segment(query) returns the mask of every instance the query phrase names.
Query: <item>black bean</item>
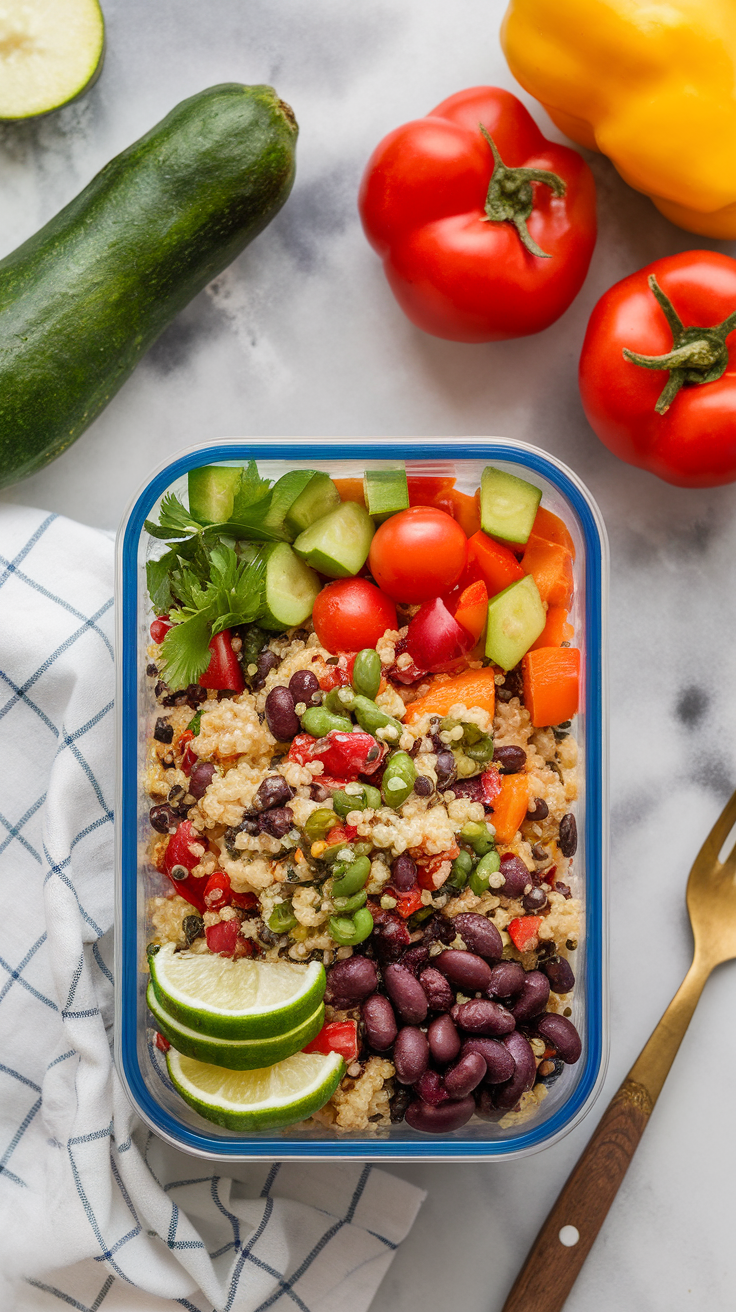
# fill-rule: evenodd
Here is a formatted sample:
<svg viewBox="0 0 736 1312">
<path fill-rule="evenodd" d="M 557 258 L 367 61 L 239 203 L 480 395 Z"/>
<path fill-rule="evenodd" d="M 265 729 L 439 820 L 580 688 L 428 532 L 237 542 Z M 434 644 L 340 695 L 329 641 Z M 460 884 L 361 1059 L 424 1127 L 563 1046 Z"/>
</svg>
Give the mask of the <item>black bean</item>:
<svg viewBox="0 0 736 1312">
<path fill-rule="evenodd" d="M 443 1014 L 431 1021 L 427 1031 L 427 1037 L 432 1058 L 442 1066 L 456 1058 L 460 1051 L 461 1041 L 454 1023 L 449 1015 Z"/>
<path fill-rule="evenodd" d="M 399 1085 L 390 1100 L 389 1105 L 390 1119 L 392 1123 L 397 1123 L 403 1120 L 407 1109 L 413 1098 L 413 1094 L 410 1088 Z"/>
<path fill-rule="evenodd" d="M 506 1035 L 515 1028 L 516 1022 L 511 1012 L 494 1001 L 485 999 L 475 999 L 454 1006 L 450 1014 L 457 1025 L 465 1032 L 494 1036 Z"/>
<path fill-rule="evenodd" d="M 564 856 L 568 858 L 572 857 L 576 853 L 578 840 L 577 835 L 577 827 L 575 818 L 572 813 L 568 813 L 562 817 L 559 827 L 559 840 L 560 848 Z"/>
<path fill-rule="evenodd" d="M 149 813 L 150 824 L 157 833 L 174 833 L 178 825 L 178 818 L 171 807 L 166 804 L 161 804 L 152 806 Z"/>
<path fill-rule="evenodd" d="M 275 738 L 279 741 L 286 741 L 294 738 L 300 731 L 300 723 L 295 711 L 295 705 L 293 697 L 288 688 L 281 686 L 272 689 L 266 699 L 265 710 L 268 727 Z"/>
<path fill-rule="evenodd" d="M 187 703 L 194 709 L 200 706 L 203 702 L 207 700 L 207 689 L 198 684 L 194 683 L 187 686 L 185 693 Z"/>
<path fill-rule="evenodd" d="M 470 951 L 489 961 L 500 961 L 503 954 L 503 944 L 499 931 L 493 922 L 486 917 L 477 913 L 467 912 L 456 916 L 454 922 L 457 932 L 466 944 Z"/>
<path fill-rule="evenodd" d="M 438 753 L 435 768 L 439 788 L 443 789 L 448 787 L 453 783 L 457 776 L 457 767 L 455 758 L 452 752 L 444 748 Z"/>
<path fill-rule="evenodd" d="M 581 1055 L 582 1047 L 581 1039 L 576 1028 L 570 1020 L 558 1014 L 549 1013 L 538 1018 L 535 1023 L 537 1033 L 549 1043 L 555 1050 L 560 1059 L 567 1064 L 575 1064 Z"/>
<path fill-rule="evenodd" d="M 158 673 L 157 665 L 153 662 L 148 662 L 146 669 L 146 673 L 148 677 L 155 677 Z"/>
<path fill-rule="evenodd" d="M 261 833 L 265 832 L 276 838 L 283 838 L 292 827 L 294 822 L 293 812 L 289 806 L 281 806 L 261 813 L 258 817 L 258 831 Z"/>
<path fill-rule="evenodd" d="M 471 993 L 485 989 L 490 981 L 491 968 L 483 958 L 469 951 L 454 949 L 447 949 L 434 958 L 434 966 L 454 984 L 465 992 Z"/>
<path fill-rule="evenodd" d="M 188 915 L 183 918 L 182 927 L 187 946 L 193 942 L 204 934 L 204 921 L 202 917 L 198 915 Z"/>
<path fill-rule="evenodd" d="M 279 665 L 279 659 L 275 654 L 267 648 L 260 652 L 255 662 L 256 666 L 256 672 L 252 686 L 254 690 L 260 690 L 265 684 L 267 675 Z"/>
<path fill-rule="evenodd" d="M 532 855 L 537 862 L 544 862 L 548 860 L 549 855 L 547 850 L 540 844 L 535 844 L 532 848 Z"/>
<path fill-rule="evenodd" d="M 571 899 L 572 895 L 570 887 L 561 881 L 556 881 L 554 885 L 554 891 L 562 895 L 567 900 Z"/>
<path fill-rule="evenodd" d="M 400 1030 L 394 1043 L 393 1060 L 398 1081 L 403 1084 L 414 1084 L 427 1068 L 429 1061 L 429 1045 L 425 1034 L 418 1028 L 406 1025 Z"/>
<path fill-rule="evenodd" d="M 430 1011 L 448 1012 L 454 1004 L 455 1000 L 453 991 L 447 979 L 431 965 L 420 973 L 419 981 L 426 995 Z"/>
<path fill-rule="evenodd" d="M 427 997 L 420 983 L 409 970 L 400 965 L 391 964 L 384 971 L 384 983 L 386 990 L 401 1018 L 410 1025 L 420 1024 L 426 1017 L 428 1008 Z"/>
<path fill-rule="evenodd" d="M 322 784 L 315 782 L 310 784 L 309 789 L 310 799 L 314 801 L 321 802 L 328 800 L 331 795 L 328 789 L 325 788 Z"/>
<path fill-rule="evenodd" d="M 368 1040 L 371 1046 L 379 1052 L 389 1049 L 396 1039 L 397 1033 L 397 1025 L 393 1009 L 388 998 L 381 994 L 375 993 L 362 1004 L 362 1016 Z"/>
<path fill-rule="evenodd" d="M 463 1041 L 461 1052 L 463 1056 L 470 1052 L 481 1054 L 486 1064 L 485 1082 L 489 1084 L 502 1083 L 512 1077 L 515 1067 L 513 1058 L 503 1043 L 490 1037 L 474 1036 Z"/>
<path fill-rule="evenodd" d="M 296 705 L 301 702 L 308 707 L 317 704 L 321 699 L 321 692 L 319 682 L 316 676 L 312 671 L 304 669 L 295 672 L 290 678 L 288 687 Z"/>
<path fill-rule="evenodd" d="M 529 821 L 538 822 L 543 820 L 549 816 L 549 809 L 547 803 L 541 798 L 535 798 L 532 805 L 528 808 L 526 818 Z"/>
<path fill-rule="evenodd" d="M 327 971 L 327 985 L 325 1000 L 334 1006 L 337 1001 L 347 1003 L 348 1007 L 363 1001 L 369 996 L 375 993 L 378 985 L 378 974 L 375 964 L 365 956 L 355 955 L 338 962 Z"/>
<path fill-rule="evenodd" d="M 550 994 L 550 983 L 546 975 L 540 971 L 534 970 L 526 973 L 523 987 L 513 1003 L 511 1010 L 517 1022 L 522 1022 L 528 1020 L 544 1011 Z"/>
<path fill-rule="evenodd" d="M 491 998 L 507 998 L 518 994 L 523 986 L 526 973 L 520 963 L 515 961 L 502 961 L 492 967 L 491 978 L 487 990 L 487 995 Z"/>
<path fill-rule="evenodd" d="M 393 861 L 391 868 L 391 882 L 398 891 L 408 891 L 415 887 L 417 880 L 417 867 L 414 861 L 406 854 L 402 854 Z"/>
<path fill-rule="evenodd" d="M 209 762 L 199 761 L 193 767 L 189 781 L 189 792 L 198 800 L 202 797 L 215 775 L 215 765 Z"/>
<path fill-rule="evenodd" d="M 420 1099 L 416 1099 L 410 1103 L 405 1115 L 406 1122 L 414 1129 L 422 1132 L 439 1134 L 451 1132 L 460 1128 L 468 1122 L 475 1111 L 475 1101 L 471 1095 L 458 1101 L 449 1101 L 434 1107 Z"/>
<path fill-rule="evenodd" d="M 259 811 L 263 811 L 282 806 L 293 798 L 295 792 L 281 775 L 272 775 L 263 779 L 253 799 L 252 806 Z"/>
<path fill-rule="evenodd" d="M 548 979 L 552 990 L 558 995 L 568 993 L 573 989 L 575 982 L 575 976 L 569 963 L 564 957 L 554 956 L 544 962 L 542 968 Z"/>
<path fill-rule="evenodd" d="M 518 773 L 524 769 L 526 762 L 526 753 L 523 747 L 512 745 L 494 747 L 493 762 L 498 765 L 502 774 L 513 774 Z"/>
<path fill-rule="evenodd" d="M 524 862 L 517 856 L 510 853 L 505 853 L 500 858 L 500 872 L 505 882 L 496 890 L 507 898 L 516 899 L 522 896 L 527 885 L 531 883 L 530 873 Z"/>
<path fill-rule="evenodd" d="M 486 1062 L 481 1054 L 471 1051 L 466 1051 L 457 1063 L 445 1072 L 443 1079 L 444 1088 L 451 1099 L 456 1100 L 464 1098 L 474 1090 L 486 1075 L 487 1071 Z"/>
<path fill-rule="evenodd" d="M 544 890 L 538 887 L 533 887 L 528 894 L 523 897 L 522 902 L 525 911 L 530 914 L 537 914 L 547 907 L 548 900 L 547 895 Z"/>
<path fill-rule="evenodd" d="M 154 739 L 167 745 L 172 743 L 173 739 L 174 730 L 173 726 L 166 717 L 158 717 L 155 723 L 153 734 Z"/>
<path fill-rule="evenodd" d="M 415 794 L 421 797 L 427 797 L 431 795 L 433 791 L 433 787 L 430 779 L 422 775 L 417 775 L 414 785 L 414 790 Z"/>
<path fill-rule="evenodd" d="M 537 1069 L 537 1083 L 541 1084 L 546 1087 L 550 1087 L 559 1077 L 562 1073 L 564 1069 L 564 1064 L 560 1058 L 548 1058 L 542 1061 Z"/>
</svg>

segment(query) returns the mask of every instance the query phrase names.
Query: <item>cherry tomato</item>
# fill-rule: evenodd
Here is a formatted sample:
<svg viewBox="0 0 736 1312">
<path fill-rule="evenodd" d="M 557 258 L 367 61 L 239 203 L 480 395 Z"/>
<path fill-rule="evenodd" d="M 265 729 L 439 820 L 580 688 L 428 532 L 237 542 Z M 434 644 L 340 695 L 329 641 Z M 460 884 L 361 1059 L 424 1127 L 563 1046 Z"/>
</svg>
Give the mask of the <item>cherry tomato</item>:
<svg viewBox="0 0 736 1312">
<path fill-rule="evenodd" d="M 232 648 L 230 631 L 226 629 L 213 637 L 209 644 L 211 659 L 206 671 L 200 676 L 199 683 L 202 687 L 220 690 L 227 690 L 239 693 L 243 691 L 245 686 L 241 666 Z"/>
<path fill-rule="evenodd" d="M 364 578 L 355 577 L 335 580 L 322 589 L 314 604 L 312 617 L 315 631 L 321 644 L 330 651 L 357 651 L 368 647 L 373 648 L 386 630 L 398 628 L 394 602 L 374 585 Z"/>
<path fill-rule="evenodd" d="M 369 557 L 371 572 L 380 588 L 394 599 L 410 603 L 422 602 L 449 591 L 457 582 L 465 566 L 467 550 L 467 540 L 461 526 L 446 512 L 432 507 L 416 506 L 393 515 L 379 527 L 372 540 Z"/>
<path fill-rule="evenodd" d="M 150 635 L 153 642 L 158 643 L 162 643 L 167 633 L 172 626 L 171 622 L 167 616 L 162 616 L 154 619 L 150 626 Z"/>
</svg>

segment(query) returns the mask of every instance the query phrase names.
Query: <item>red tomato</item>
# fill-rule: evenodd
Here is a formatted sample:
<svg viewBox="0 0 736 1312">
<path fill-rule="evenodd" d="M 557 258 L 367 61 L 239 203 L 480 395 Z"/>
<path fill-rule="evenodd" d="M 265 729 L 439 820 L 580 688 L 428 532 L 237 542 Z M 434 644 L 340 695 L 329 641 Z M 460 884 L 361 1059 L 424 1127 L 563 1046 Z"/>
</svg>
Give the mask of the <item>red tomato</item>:
<svg viewBox="0 0 736 1312">
<path fill-rule="evenodd" d="M 476 86 L 452 96 L 427 115 L 393 131 L 377 146 L 364 173 L 359 200 L 360 215 L 369 241 L 381 257 L 391 289 L 404 312 L 420 328 L 439 337 L 466 342 L 494 341 L 535 333 L 549 326 L 567 309 L 583 284 L 596 239 L 595 192 L 592 174 L 580 156 L 567 147 L 547 141 L 519 100 L 505 89 Z M 532 210 L 525 204 L 524 183 L 531 184 Z M 496 157 L 484 131 L 494 138 Z"/>
<path fill-rule="evenodd" d="M 172 626 L 171 622 L 167 616 L 162 616 L 154 619 L 150 626 L 150 635 L 153 642 L 158 643 L 162 643 L 166 634 Z"/>
<path fill-rule="evenodd" d="M 241 666 L 232 648 L 230 630 L 224 630 L 211 639 L 209 646 L 212 655 L 206 671 L 200 676 L 199 685 L 203 687 L 240 693 L 244 690 L 245 685 Z"/>
<path fill-rule="evenodd" d="M 580 391 L 586 416 L 601 441 L 623 460 L 650 471 L 671 484 L 688 487 L 710 487 L 736 481 L 736 334 L 717 331 L 736 310 L 736 260 L 724 254 L 700 249 L 662 258 L 615 284 L 603 295 L 591 314 L 582 350 L 579 372 Z M 684 387 L 674 390 L 679 377 L 666 359 L 680 337 L 677 315 L 701 364 L 690 362 Z M 662 368 L 645 367 L 624 356 L 625 350 L 649 359 L 665 358 Z M 655 288 L 669 301 L 671 325 Z M 701 326 L 709 332 L 695 341 L 694 329 Z M 717 364 L 707 363 L 718 354 Z"/>
<path fill-rule="evenodd" d="M 332 652 L 340 650 L 353 652 L 366 648 L 373 648 L 386 630 L 398 628 L 394 602 L 374 585 L 364 578 L 354 577 L 336 580 L 323 588 L 314 604 L 312 616 L 315 631 L 323 647 Z"/>
<path fill-rule="evenodd" d="M 416 506 L 393 515 L 379 527 L 372 540 L 369 557 L 371 573 L 383 591 L 396 600 L 413 603 L 426 601 L 450 590 L 457 582 L 466 563 L 467 540 L 462 529 L 449 514 L 435 508 Z"/>
<path fill-rule="evenodd" d="M 455 619 L 441 598 L 437 597 L 424 603 L 409 623 L 407 635 L 407 649 L 416 666 L 434 674 L 452 670 L 477 641 Z"/>
<path fill-rule="evenodd" d="M 354 1019 L 345 1021 L 328 1022 L 312 1040 L 303 1048 L 304 1052 L 311 1053 L 315 1052 L 327 1054 L 331 1052 L 337 1052 L 348 1062 L 355 1060 L 358 1055 L 357 1023 Z"/>
</svg>

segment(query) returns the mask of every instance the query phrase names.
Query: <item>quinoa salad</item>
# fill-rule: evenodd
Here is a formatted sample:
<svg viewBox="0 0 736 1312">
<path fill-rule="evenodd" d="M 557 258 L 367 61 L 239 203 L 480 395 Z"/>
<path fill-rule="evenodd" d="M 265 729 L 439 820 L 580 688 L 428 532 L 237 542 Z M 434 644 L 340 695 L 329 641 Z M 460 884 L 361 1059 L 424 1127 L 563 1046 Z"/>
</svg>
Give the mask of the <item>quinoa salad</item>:
<svg viewBox="0 0 736 1312">
<path fill-rule="evenodd" d="M 574 546 L 566 525 L 542 505 L 534 485 L 489 467 L 475 496 L 458 491 L 454 479 L 408 478 L 403 467 L 377 483 L 302 471 L 299 495 L 273 515 L 278 492 L 251 467 L 205 467 L 190 474 L 189 509 L 165 498 L 160 520 L 147 528 L 167 549 L 148 566 L 153 613 L 146 671 L 150 711 L 143 785 L 150 804 L 149 858 L 161 890 L 146 902 L 148 948 L 243 963 L 319 963 L 325 975 L 319 1030 L 301 1052 L 341 1054 L 340 1081 L 308 1123 L 336 1133 L 385 1132 L 402 1120 L 417 1133 L 448 1133 L 476 1117 L 510 1128 L 534 1117 L 552 1084 L 581 1056 L 581 1040 L 571 1020 L 581 916 L 576 873 L 578 750 L 575 732 L 580 660 L 571 619 Z M 165 1052 L 176 1040 L 149 1016 L 157 1045 Z M 250 479 L 250 503 L 236 501 Z"/>
</svg>

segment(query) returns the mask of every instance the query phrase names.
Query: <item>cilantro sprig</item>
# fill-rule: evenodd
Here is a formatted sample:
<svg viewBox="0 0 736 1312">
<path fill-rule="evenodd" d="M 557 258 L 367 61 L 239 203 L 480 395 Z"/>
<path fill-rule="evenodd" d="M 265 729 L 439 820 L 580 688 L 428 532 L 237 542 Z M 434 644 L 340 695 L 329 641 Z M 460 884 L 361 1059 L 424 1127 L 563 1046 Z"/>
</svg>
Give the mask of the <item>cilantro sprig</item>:
<svg viewBox="0 0 736 1312">
<path fill-rule="evenodd" d="M 177 576 L 176 587 L 181 604 L 170 609 L 169 616 L 173 626 L 165 636 L 162 647 L 163 674 L 170 686 L 178 688 L 195 682 L 206 669 L 210 660 L 209 642 L 217 633 L 235 626 L 254 622 L 262 609 L 266 562 L 261 551 L 248 560 L 239 559 L 233 548 L 219 543 L 209 551 L 210 577 L 204 582 L 190 569 L 182 569 Z"/>
</svg>

